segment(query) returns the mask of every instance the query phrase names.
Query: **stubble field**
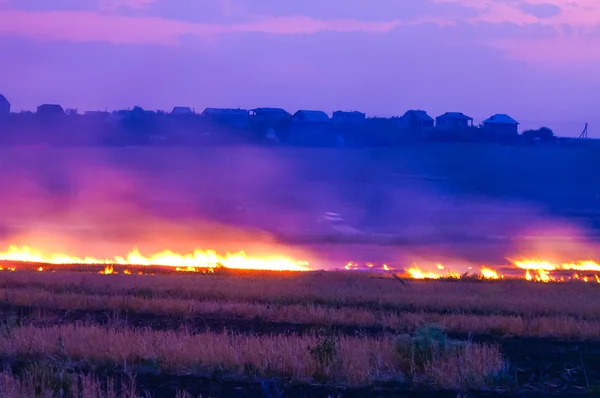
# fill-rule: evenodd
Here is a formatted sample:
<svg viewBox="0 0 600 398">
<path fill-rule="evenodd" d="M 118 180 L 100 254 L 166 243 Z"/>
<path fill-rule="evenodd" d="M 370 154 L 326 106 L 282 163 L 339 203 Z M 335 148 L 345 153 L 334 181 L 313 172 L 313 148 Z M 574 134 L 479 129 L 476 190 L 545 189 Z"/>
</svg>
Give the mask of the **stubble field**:
<svg viewBox="0 0 600 398">
<path fill-rule="evenodd" d="M 528 394 L 595 394 L 600 376 L 600 309 L 596 304 L 600 298 L 600 285 L 580 283 L 534 283 L 517 280 L 495 281 L 400 281 L 390 275 L 343 272 L 272 273 L 223 270 L 208 274 L 103 275 L 65 270 L 54 272 L 18 271 L 0 273 L 0 305 L 3 320 L 0 329 L 0 355 L 6 369 L 0 386 L 2 396 L 26 396 L 35 389 L 59 396 L 99 396 L 121 396 L 192 397 L 285 396 L 432 396 L 456 396 L 457 392 L 469 391 L 472 396 Z M 83 389 L 103 391 L 79 395 Z"/>
</svg>

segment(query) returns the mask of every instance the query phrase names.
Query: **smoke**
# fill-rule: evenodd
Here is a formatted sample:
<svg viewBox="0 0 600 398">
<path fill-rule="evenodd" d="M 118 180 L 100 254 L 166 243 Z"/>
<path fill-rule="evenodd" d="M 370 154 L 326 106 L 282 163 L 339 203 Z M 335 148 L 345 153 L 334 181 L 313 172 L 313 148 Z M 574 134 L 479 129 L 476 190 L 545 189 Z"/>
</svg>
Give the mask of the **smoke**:
<svg viewBox="0 0 600 398">
<path fill-rule="evenodd" d="M 52 252 L 63 252 L 80 256 L 111 257 L 137 247 L 143 252 L 171 251 L 188 252 L 194 249 L 212 249 L 222 252 L 245 250 L 252 254 L 286 254 L 309 259 L 320 267 L 339 267 L 348 261 L 397 263 L 408 265 L 415 261 L 434 264 L 441 261 L 453 262 L 465 268 L 472 263 L 496 263 L 510 256 L 593 256 L 593 245 L 582 245 L 577 239 L 567 242 L 550 239 L 554 235 L 580 236 L 587 228 L 549 214 L 537 203 L 517 198 L 496 197 L 460 186 L 446 168 L 417 157 L 393 158 L 410 151 L 388 151 L 247 147 L 176 148 L 2 148 L 0 188 L 0 245 L 22 244 Z M 338 213 L 344 222 L 336 224 L 322 217 L 327 212 Z M 286 244 L 282 236 L 288 239 L 302 237 L 306 243 L 299 245 Z"/>
<path fill-rule="evenodd" d="M 0 197 L 1 242 L 4 247 L 13 244 L 27 245 L 44 251 L 103 257 L 124 254 L 134 246 L 146 251 L 154 252 L 168 249 L 187 253 L 194 249 L 210 249 L 229 252 L 243 250 L 250 251 L 258 255 L 283 249 L 266 230 L 241 220 L 238 224 L 230 212 L 239 211 L 241 206 L 253 206 L 261 195 L 253 194 L 264 189 L 263 184 L 272 177 L 266 164 L 258 156 L 251 163 L 237 164 L 238 159 L 197 158 L 194 151 L 153 149 L 5 149 L 2 158 L 3 176 L 0 180 L 0 186 L 4 194 Z"/>
</svg>

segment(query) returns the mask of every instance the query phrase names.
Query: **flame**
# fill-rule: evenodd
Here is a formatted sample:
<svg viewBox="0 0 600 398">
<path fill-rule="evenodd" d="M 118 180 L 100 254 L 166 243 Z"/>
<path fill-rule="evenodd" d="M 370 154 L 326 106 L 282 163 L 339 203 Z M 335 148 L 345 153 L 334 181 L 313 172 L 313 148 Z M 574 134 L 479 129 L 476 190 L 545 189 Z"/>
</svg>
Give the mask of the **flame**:
<svg viewBox="0 0 600 398">
<path fill-rule="evenodd" d="M 222 256 L 213 251 L 196 250 L 190 254 L 180 254 L 167 250 L 147 257 L 143 255 L 135 248 L 124 257 L 116 256 L 111 259 L 101 259 L 89 257 L 77 257 L 59 253 L 45 254 L 25 246 L 20 246 L 11 245 L 6 252 L 0 252 L 0 261 L 22 262 L 63 265 L 70 264 L 95 264 L 118 265 L 171 266 L 185 270 L 196 270 L 200 268 L 208 268 L 213 269 L 220 266 L 233 269 L 287 271 L 306 271 L 310 270 L 308 261 L 296 261 L 286 257 L 276 256 L 264 257 L 251 257 L 242 252 Z M 43 271 L 41 265 L 38 270 Z"/>
<path fill-rule="evenodd" d="M 551 263 L 547 261 L 535 260 L 511 260 L 513 264 L 522 269 L 529 270 L 536 270 L 552 271 L 557 269 L 557 265 Z"/>
<path fill-rule="evenodd" d="M 118 273 L 114 266 L 169 266 L 175 271 L 186 272 L 213 272 L 219 267 L 248 270 L 299 271 L 307 271 L 311 269 L 308 261 L 298 261 L 282 256 L 252 257 L 242 252 L 222 255 L 210 250 L 197 250 L 188 254 L 180 254 L 168 250 L 145 257 L 136 248 L 123 257 L 117 256 L 110 258 L 79 257 L 58 253 L 47 254 L 29 247 L 12 245 L 4 252 L 0 252 L 0 261 L 34 263 L 38 272 L 46 271 L 45 264 L 68 265 L 88 264 L 93 265 L 103 264 L 105 268 L 98 273 L 107 275 Z M 571 280 L 600 283 L 600 264 L 591 260 L 560 263 L 537 259 L 522 259 L 520 260 L 510 260 L 514 270 L 524 270 L 525 274 L 517 275 L 509 270 L 506 276 L 488 266 L 481 266 L 477 275 L 483 279 L 496 280 L 508 278 L 523 278 L 529 281 L 546 283 L 551 282 L 563 282 Z M 434 261 L 435 269 L 431 271 L 425 270 L 416 264 L 405 270 L 406 275 L 413 279 L 436 279 L 447 278 L 460 279 L 466 276 L 474 267 L 469 266 L 467 273 L 462 274 Z M 361 267 L 371 270 L 392 271 L 396 268 L 386 264 L 376 267 L 371 263 L 361 264 L 349 262 L 343 268 L 347 270 L 357 270 Z M 0 271 L 15 271 L 14 264 L 6 264 L 10 267 L 0 267 Z M 124 267 L 119 272 L 129 275 L 133 273 L 131 269 Z M 576 271 L 569 276 L 570 271 Z M 144 273 L 137 270 L 139 275 Z"/>
<path fill-rule="evenodd" d="M 526 270 L 525 277 L 526 280 L 544 282 L 564 281 L 564 277 L 557 278 L 551 275 L 551 271 L 579 271 L 572 275 L 571 279 L 581 280 L 587 282 L 591 280 L 589 276 L 585 275 L 581 277 L 578 272 L 588 272 L 592 271 L 596 272 L 600 271 L 600 264 L 591 260 L 587 260 L 570 263 L 553 263 L 548 261 L 533 259 L 527 259 L 523 260 L 510 260 L 513 264 L 519 268 Z M 595 275 L 596 282 L 600 283 L 600 279 Z M 529 273 L 534 270 L 535 274 Z"/>
<path fill-rule="evenodd" d="M 441 277 L 442 276 L 433 272 L 426 272 L 422 271 L 419 267 L 414 266 L 414 267 L 407 269 L 406 271 L 411 278 L 416 279 L 440 279 Z"/>
<path fill-rule="evenodd" d="M 482 267 L 480 270 L 480 272 L 483 278 L 486 279 L 500 279 L 500 278 L 497 272 L 494 270 L 490 268 L 486 267 Z"/>
<path fill-rule="evenodd" d="M 106 274 L 106 275 L 115 273 L 112 265 L 107 265 L 103 270 L 98 273 L 102 274 Z"/>
</svg>

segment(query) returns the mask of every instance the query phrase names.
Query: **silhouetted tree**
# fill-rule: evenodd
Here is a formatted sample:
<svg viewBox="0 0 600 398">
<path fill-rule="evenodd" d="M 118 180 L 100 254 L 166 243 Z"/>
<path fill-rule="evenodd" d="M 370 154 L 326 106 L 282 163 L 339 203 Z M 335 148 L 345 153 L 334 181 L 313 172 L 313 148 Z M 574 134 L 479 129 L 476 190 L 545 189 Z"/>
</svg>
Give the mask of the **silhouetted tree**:
<svg viewBox="0 0 600 398">
<path fill-rule="evenodd" d="M 536 141 L 544 143 L 552 143 L 556 141 L 556 137 L 551 129 L 547 127 L 542 127 L 534 131 L 533 129 L 524 131 L 521 136 L 524 141 L 528 143 L 535 143 Z"/>
</svg>

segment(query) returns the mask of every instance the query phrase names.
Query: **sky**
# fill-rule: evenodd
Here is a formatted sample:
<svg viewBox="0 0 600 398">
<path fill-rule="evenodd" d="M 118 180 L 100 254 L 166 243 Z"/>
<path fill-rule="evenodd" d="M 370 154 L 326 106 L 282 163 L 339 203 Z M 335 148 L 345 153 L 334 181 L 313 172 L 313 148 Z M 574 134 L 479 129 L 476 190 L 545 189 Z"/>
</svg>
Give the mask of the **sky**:
<svg viewBox="0 0 600 398">
<path fill-rule="evenodd" d="M 600 137 L 600 33 L 600 0 L 125 0 L 0 0 L 0 92 L 10 100 L 14 111 L 32 110 L 41 103 L 57 103 L 80 111 L 104 109 L 112 110 L 134 107 L 169 110 L 174 106 L 190 106 L 200 111 L 206 107 L 282 107 L 293 113 L 297 109 L 360 110 L 371 116 L 401 116 L 407 109 L 424 109 L 434 117 L 447 111 L 463 112 L 479 122 L 495 113 L 507 113 L 521 122 L 521 129 L 548 126 L 561 136 L 577 136 L 588 121 L 590 135 Z"/>
</svg>

